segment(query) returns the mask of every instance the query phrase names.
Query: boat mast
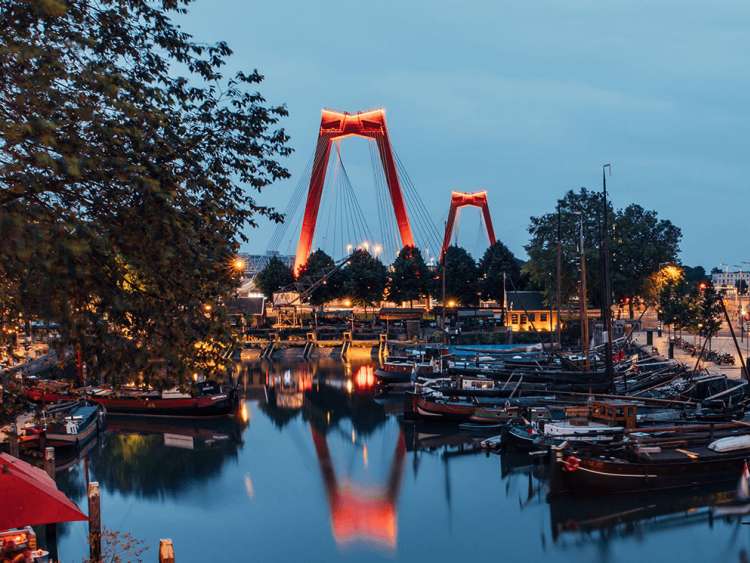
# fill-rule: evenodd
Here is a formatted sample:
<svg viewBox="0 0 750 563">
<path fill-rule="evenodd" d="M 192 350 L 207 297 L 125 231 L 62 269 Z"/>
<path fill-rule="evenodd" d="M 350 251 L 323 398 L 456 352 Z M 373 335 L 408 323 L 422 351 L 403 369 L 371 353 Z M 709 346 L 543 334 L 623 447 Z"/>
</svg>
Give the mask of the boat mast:
<svg viewBox="0 0 750 563">
<path fill-rule="evenodd" d="M 558 350 L 561 349 L 561 269 L 561 256 L 562 252 L 561 247 L 561 223 L 560 202 L 558 199 L 557 206 L 557 232 L 556 265 L 556 312 L 557 316 L 556 321 L 556 333 Z"/>
<path fill-rule="evenodd" d="M 612 338 L 613 334 L 612 330 L 611 313 L 611 292 L 609 268 L 609 251 L 608 212 L 606 178 L 606 172 L 608 168 L 611 175 L 611 164 L 604 164 L 602 168 L 603 195 L 602 210 L 602 232 L 601 236 L 603 284 L 602 285 L 603 295 L 602 304 L 603 302 L 604 323 L 606 332 L 605 355 L 605 368 L 608 379 L 612 382 L 614 378 L 614 374 L 612 358 Z"/>
<path fill-rule="evenodd" d="M 587 273 L 584 243 L 583 216 L 581 213 L 580 220 L 580 273 L 579 296 L 581 335 L 582 351 L 584 358 L 584 365 L 587 372 L 589 368 L 589 339 L 588 322 L 587 299 Z"/>
</svg>

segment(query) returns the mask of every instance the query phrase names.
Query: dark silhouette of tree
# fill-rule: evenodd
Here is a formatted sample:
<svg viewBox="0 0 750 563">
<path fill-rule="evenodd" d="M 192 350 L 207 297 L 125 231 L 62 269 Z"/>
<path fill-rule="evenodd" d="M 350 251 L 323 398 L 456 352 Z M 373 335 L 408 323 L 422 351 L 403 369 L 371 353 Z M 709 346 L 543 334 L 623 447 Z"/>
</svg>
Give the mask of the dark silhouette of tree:
<svg viewBox="0 0 750 563">
<path fill-rule="evenodd" d="M 514 289 L 521 289 L 522 280 L 520 264 L 513 254 L 502 242 L 498 241 L 486 250 L 478 266 L 481 278 L 480 283 L 480 290 L 483 298 L 496 300 L 502 306 L 504 297 L 503 290 L 503 273 L 506 277 L 506 288 L 510 290 Z"/>
<path fill-rule="evenodd" d="M 444 257 L 446 294 L 446 300 L 456 300 L 460 305 L 469 306 L 478 305 L 480 288 L 479 281 L 479 271 L 473 257 L 464 249 L 457 246 L 449 246 Z"/>
<path fill-rule="evenodd" d="M 701 266 L 689 267 L 691 266 L 683 266 L 684 274 L 685 281 L 693 284 L 697 286 L 700 282 L 709 282 L 709 277 L 706 273 L 705 269 Z"/>
<path fill-rule="evenodd" d="M 418 299 L 430 292 L 431 282 L 431 274 L 418 248 L 411 246 L 405 246 L 399 253 L 388 274 L 388 282 L 387 287 L 389 300 L 397 303 L 409 301 L 411 307 L 413 299 Z"/>
<path fill-rule="evenodd" d="M 273 293 L 293 283 L 294 279 L 292 269 L 276 256 L 273 256 L 262 270 L 255 276 L 255 284 L 268 299 L 272 298 Z"/>
<path fill-rule="evenodd" d="M 587 284 L 589 288 L 589 299 L 595 306 L 600 302 L 601 296 L 594 288 L 600 287 L 599 250 L 599 243 L 601 231 L 601 198 L 599 193 L 581 187 L 577 192 L 570 190 L 558 201 L 560 213 L 560 236 L 562 253 L 561 294 L 564 302 L 576 295 L 579 278 L 579 257 L 580 223 L 583 221 L 584 245 L 588 267 Z M 544 288 L 546 301 L 553 304 L 555 297 L 555 286 L 554 279 L 556 268 L 558 221 L 557 210 L 532 218 L 529 226 L 530 242 L 525 246 L 529 259 L 523 269 L 528 273 L 530 282 L 537 287 Z M 614 212 L 610 205 L 608 209 L 610 226 L 614 223 Z"/>
<path fill-rule="evenodd" d="M 739 295 L 746 295 L 748 292 L 748 286 L 747 282 L 743 279 L 740 279 L 735 282 L 735 286 Z"/>
<path fill-rule="evenodd" d="M 189 2 L 57 0 L 30 3 L 24 0 L 0 0 L 0 238 L 0 323 L 14 322 L 20 317 L 45 319 L 59 323 L 62 345 L 79 344 L 92 374 L 115 382 L 138 373 L 159 386 L 186 380 L 195 370 L 214 375 L 225 371 L 224 352 L 234 341 L 224 304 L 240 280 L 231 265 L 247 226 L 254 226 L 259 215 L 281 220 L 273 209 L 256 204 L 253 193 L 289 174 L 276 160 L 290 153 L 285 132 L 276 125 L 287 113 L 285 107 L 268 105 L 257 90 L 262 77 L 257 71 L 223 75 L 231 50 L 225 43 L 208 44 L 195 40 L 173 23 L 172 16 L 182 16 Z"/>
<path fill-rule="evenodd" d="M 609 242 L 613 301 L 628 301 L 632 318 L 633 303 L 638 301 L 649 288 L 650 279 L 664 264 L 676 262 L 682 232 L 668 220 L 660 219 L 655 211 L 646 210 L 635 203 L 615 212 L 608 201 Z M 600 241 L 602 233 L 602 202 L 600 193 L 581 188 L 578 192 L 570 191 L 559 202 L 562 257 L 561 292 L 565 301 L 576 294 L 579 271 L 580 224 L 583 223 L 584 245 L 588 265 L 587 274 L 590 300 L 596 307 L 602 302 Z M 525 246 L 530 259 L 524 267 L 532 284 L 545 288 L 548 303 L 554 301 L 558 223 L 557 210 L 541 216 L 532 217 L 529 231 L 532 240 Z"/>
<path fill-rule="evenodd" d="M 697 326 L 698 308 L 698 297 L 697 286 L 683 277 L 679 279 L 669 279 L 660 287 L 658 299 L 660 318 L 666 325 L 672 326 L 675 331 Z"/>
<path fill-rule="evenodd" d="M 634 316 L 633 305 L 643 294 L 651 275 L 659 271 L 664 264 L 676 261 L 682 232 L 668 220 L 660 219 L 655 211 L 649 211 L 636 204 L 632 204 L 616 213 L 611 245 L 612 285 L 615 300 L 628 300 L 630 319 Z"/>
<path fill-rule="evenodd" d="M 298 277 L 298 285 L 303 292 L 336 268 L 336 264 L 332 258 L 323 251 L 319 249 L 310 254 L 306 263 L 300 270 Z M 337 270 L 311 292 L 309 299 L 310 305 L 321 306 L 332 300 L 342 297 L 345 293 L 346 275 L 342 270 Z"/>
<path fill-rule="evenodd" d="M 380 260 L 371 256 L 366 250 L 356 249 L 346 267 L 346 291 L 351 298 L 353 302 L 366 308 L 377 304 L 382 300 L 387 281 L 387 270 Z"/>
<path fill-rule="evenodd" d="M 711 282 L 702 284 L 697 301 L 697 313 L 695 317 L 696 326 L 695 327 L 700 335 L 709 339 L 709 344 L 712 337 L 718 333 L 722 325 L 723 315 L 723 311 L 721 301 L 722 297 L 716 290 Z"/>
</svg>

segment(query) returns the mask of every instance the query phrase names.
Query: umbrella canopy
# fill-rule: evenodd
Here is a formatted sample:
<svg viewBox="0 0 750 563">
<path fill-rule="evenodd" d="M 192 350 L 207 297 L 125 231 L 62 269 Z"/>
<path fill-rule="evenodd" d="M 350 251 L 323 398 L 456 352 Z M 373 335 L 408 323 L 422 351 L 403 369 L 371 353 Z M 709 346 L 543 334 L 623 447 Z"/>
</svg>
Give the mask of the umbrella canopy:
<svg viewBox="0 0 750 563">
<path fill-rule="evenodd" d="M 19 459 L 3 453 L 0 457 L 0 524 L 0 530 L 31 525 L 39 525 L 70 521 L 88 520 L 86 515 L 81 512 L 73 501 L 58 489 L 54 481 L 43 471 Z"/>
</svg>

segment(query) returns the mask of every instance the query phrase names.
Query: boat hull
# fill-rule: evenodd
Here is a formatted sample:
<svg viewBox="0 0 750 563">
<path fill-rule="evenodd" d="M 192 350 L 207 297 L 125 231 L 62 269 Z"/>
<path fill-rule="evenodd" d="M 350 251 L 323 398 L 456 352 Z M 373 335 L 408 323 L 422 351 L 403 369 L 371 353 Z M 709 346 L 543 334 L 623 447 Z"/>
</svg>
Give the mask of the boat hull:
<svg viewBox="0 0 750 563">
<path fill-rule="evenodd" d="M 108 415 L 121 415 L 159 417 L 173 417 L 192 418 L 228 416 L 232 411 L 235 403 L 228 394 L 217 395 L 189 398 L 162 399 L 158 398 L 129 398 L 99 397 L 93 396 L 89 399 L 106 409 Z"/>
<path fill-rule="evenodd" d="M 418 397 L 415 401 L 415 412 L 422 417 L 429 419 L 440 419 L 448 421 L 461 422 L 468 421 L 475 412 L 476 407 L 472 405 L 467 405 L 448 402 L 433 401 L 423 397 Z"/>
<path fill-rule="evenodd" d="M 741 474 L 744 462 L 750 451 L 743 452 L 707 460 L 690 460 L 661 463 L 642 463 L 584 458 L 571 465 L 570 458 L 563 458 L 557 461 L 559 482 L 556 488 L 560 492 L 568 492 L 581 495 L 612 493 L 626 493 L 683 488 L 736 481 Z"/>
</svg>

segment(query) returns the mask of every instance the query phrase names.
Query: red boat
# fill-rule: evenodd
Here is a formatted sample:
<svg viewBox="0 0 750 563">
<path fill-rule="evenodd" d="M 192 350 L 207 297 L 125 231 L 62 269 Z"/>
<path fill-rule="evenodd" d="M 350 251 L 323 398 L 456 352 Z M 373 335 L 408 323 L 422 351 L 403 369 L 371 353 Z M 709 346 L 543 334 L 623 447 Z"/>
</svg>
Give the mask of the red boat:
<svg viewBox="0 0 750 563">
<path fill-rule="evenodd" d="M 475 404 L 462 401 L 457 401 L 425 395 L 417 395 L 414 399 L 414 411 L 422 417 L 437 420 L 439 419 L 447 421 L 465 421 L 470 419 L 474 414 L 477 408 Z"/>
<path fill-rule="evenodd" d="M 31 402 L 44 404 L 65 401 L 75 400 L 76 396 L 72 391 L 69 383 L 57 381 L 40 381 L 24 389 L 24 396 Z"/>
<path fill-rule="evenodd" d="M 111 415 L 149 416 L 195 418 L 200 417 L 217 417 L 231 414 L 236 403 L 236 392 L 224 393 L 219 386 L 212 383 L 205 383 L 198 385 L 195 394 L 188 394 L 177 391 L 123 391 L 115 392 L 110 389 L 93 389 L 88 396 L 89 400 L 102 406 Z"/>
</svg>

